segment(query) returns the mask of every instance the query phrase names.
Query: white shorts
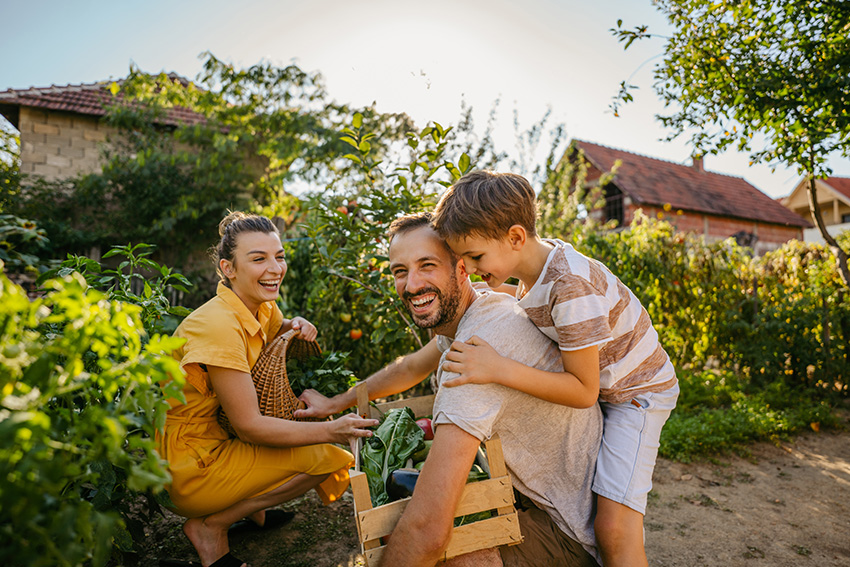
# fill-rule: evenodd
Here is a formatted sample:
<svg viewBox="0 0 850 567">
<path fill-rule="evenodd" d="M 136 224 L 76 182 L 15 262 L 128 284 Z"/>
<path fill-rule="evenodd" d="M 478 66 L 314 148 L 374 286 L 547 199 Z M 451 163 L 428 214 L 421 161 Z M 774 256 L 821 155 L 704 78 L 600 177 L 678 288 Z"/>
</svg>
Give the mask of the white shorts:
<svg viewBox="0 0 850 567">
<path fill-rule="evenodd" d="M 652 477 L 658 450 L 661 430 L 675 406 L 679 391 L 678 383 L 664 392 L 639 394 L 633 401 L 621 403 L 599 402 L 603 415 L 603 433 L 592 490 L 597 494 L 645 514 L 647 496 L 652 486 Z"/>
</svg>

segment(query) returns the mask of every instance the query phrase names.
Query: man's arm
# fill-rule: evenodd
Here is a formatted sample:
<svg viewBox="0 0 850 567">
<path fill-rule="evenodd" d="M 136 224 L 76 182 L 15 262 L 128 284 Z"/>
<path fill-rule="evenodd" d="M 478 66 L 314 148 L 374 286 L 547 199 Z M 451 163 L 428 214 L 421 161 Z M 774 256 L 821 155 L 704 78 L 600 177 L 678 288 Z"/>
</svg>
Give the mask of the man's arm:
<svg viewBox="0 0 850 567">
<path fill-rule="evenodd" d="M 411 566 L 433 567 L 442 557 L 450 538 L 455 511 L 460 500 L 470 470 L 480 443 L 478 439 L 452 424 L 442 424 L 436 428 L 434 442 L 416 485 L 413 496 L 392 534 L 387 548 L 382 558 L 381 567 Z"/>
<path fill-rule="evenodd" d="M 434 338 L 419 350 L 399 358 L 366 379 L 370 399 L 382 398 L 405 391 L 418 384 L 432 372 L 436 371 L 441 355 Z M 357 404 L 355 387 L 347 391 L 332 398 L 328 398 L 313 390 L 307 390 L 299 397 L 308 407 L 294 412 L 294 417 L 317 417 L 321 418 L 341 412 Z"/>
</svg>

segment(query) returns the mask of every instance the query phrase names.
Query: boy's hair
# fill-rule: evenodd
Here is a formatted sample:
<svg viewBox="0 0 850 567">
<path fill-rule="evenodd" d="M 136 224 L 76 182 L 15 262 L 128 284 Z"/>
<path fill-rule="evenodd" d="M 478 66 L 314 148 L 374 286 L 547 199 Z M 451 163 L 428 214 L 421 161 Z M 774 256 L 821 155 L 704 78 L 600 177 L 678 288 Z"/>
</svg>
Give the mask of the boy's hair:
<svg viewBox="0 0 850 567">
<path fill-rule="evenodd" d="M 432 224 L 442 238 L 458 239 L 473 235 L 495 240 L 504 238 L 511 226 L 521 225 L 531 237 L 536 235 L 535 223 L 537 215 L 536 196 L 529 182 L 522 176 L 511 173 L 499 173 L 481 170 L 465 174 L 443 194 L 433 213 Z"/>
<path fill-rule="evenodd" d="M 433 216 L 431 212 L 421 212 L 404 215 L 394 220 L 390 225 L 387 232 L 387 239 L 388 245 L 391 245 L 394 237 L 400 234 L 403 234 L 422 227 L 426 227 L 433 228 L 432 223 Z M 440 238 L 452 262 L 456 262 L 460 259 L 450 248 L 443 238 Z"/>
</svg>

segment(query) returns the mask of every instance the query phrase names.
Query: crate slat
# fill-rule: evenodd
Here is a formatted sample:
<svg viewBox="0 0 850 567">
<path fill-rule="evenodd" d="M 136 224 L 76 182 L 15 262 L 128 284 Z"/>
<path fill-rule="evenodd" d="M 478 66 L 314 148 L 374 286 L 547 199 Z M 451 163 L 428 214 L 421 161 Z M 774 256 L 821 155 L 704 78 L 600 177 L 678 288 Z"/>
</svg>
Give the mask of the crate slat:
<svg viewBox="0 0 850 567">
<path fill-rule="evenodd" d="M 520 543 L 522 538 L 516 513 L 510 515 L 500 516 L 453 528 L 451 539 L 443 559 L 448 559 L 474 551 L 504 545 L 512 545 Z M 368 566 L 378 565 L 387 546 L 380 546 L 363 552 Z"/>
<path fill-rule="evenodd" d="M 498 515 L 488 519 L 476 521 L 453 529 L 451 539 L 444 555 L 446 559 L 483 549 L 520 543 L 522 539 L 514 503 L 513 490 L 504 460 L 500 439 L 495 436 L 484 443 L 487 461 L 490 469 L 490 479 L 466 485 L 456 510 L 456 517 L 488 510 L 496 510 Z M 381 544 L 381 538 L 391 534 L 409 502 L 408 498 L 372 508 L 368 484 L 365 473 L 354 469 L 351 473 L 351 486 L 355 502 L 355 519 L 357 523 L 358 533 L 367 566 L 372 567 L 377 565 L 385 549 Z M 380 404 L 375 407 L 367 406 L 368 397 L 364 383 L 357 387 L 358 414 L 365 414 L 364 407 L 369 407 L 370 417 L 378 417 L 393 408 L 410 407 L 416 418 L 432 414 L 435 395 L 413 397 Z"/>
<path fill-rule="evenodd" d="M 455 513 L 456 517 L 483 511 L 496 509 L 508 505 L 513 512 L 513 492 L 509 476 L 480 481 L 466 485 Z M 357 512 L 360 528 L 360 541 L 365 542 L 381 538 L 391 533 L 400 518 L 410 499 L 406 498 L 375 508 L 364 509 Z"/>
</svg>

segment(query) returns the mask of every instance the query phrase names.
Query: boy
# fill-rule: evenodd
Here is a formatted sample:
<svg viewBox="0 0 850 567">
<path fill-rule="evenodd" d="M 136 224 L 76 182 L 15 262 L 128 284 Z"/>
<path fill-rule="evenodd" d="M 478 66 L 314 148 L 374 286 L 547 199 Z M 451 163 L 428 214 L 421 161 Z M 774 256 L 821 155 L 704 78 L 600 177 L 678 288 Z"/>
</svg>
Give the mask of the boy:
<svg viewBox="0 0 850 567">
<path fill-rule="evenodd" d="M 455 341 L 443 368 L 462 375 L 444 386 L 468 383 L 498 383 L 555 403 L 576 407 L 589 407 L 599 399 L 604 418 L 603 436 L 592 490 L 597 494 L 596 537 L 604 566 L 648 565 L 643 542 L 643 519 L 662 427 L 674 406 L 679 390 L 673 366 L 660 344 L 648 315 L 634 294 L 598 261 L 586 257 L 561 240 L 540 239 L 536 233 L 536 195 L 527 180 L 517 174 L 477 171 L 464 176 L 441 197 L 434 213 L 433 226 L 464 261 L 467 272 L 478 274 L 493 289 L 501 288 L 510 276 L 520 280 L 515 292 L 518 302 L 535 325 L 560 346 L 565 372 L 544 372 L 504 358 L 477 336 L 464 343 Z"/>
</svg>

